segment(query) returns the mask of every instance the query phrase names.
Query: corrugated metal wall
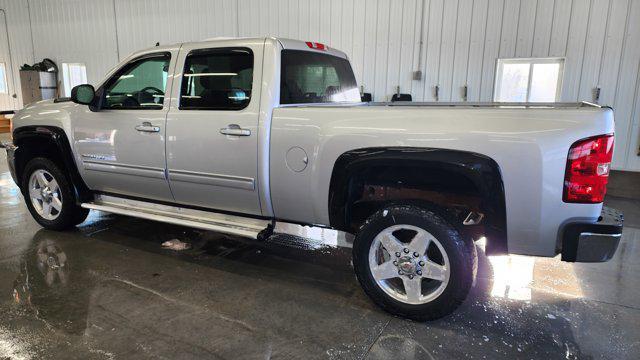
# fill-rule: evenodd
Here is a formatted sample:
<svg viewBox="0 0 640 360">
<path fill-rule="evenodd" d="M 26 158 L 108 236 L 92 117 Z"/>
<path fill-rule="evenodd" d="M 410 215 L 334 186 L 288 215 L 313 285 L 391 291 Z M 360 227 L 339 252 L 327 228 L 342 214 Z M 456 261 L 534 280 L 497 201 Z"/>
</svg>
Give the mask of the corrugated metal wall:
<svg viewBox="0 0 640 360">
<path fill-rule="evenodd" d="M 0 0 L 0 9 L 4 10 L 6 17 L 6 28 L 0 28 L 0 31 L 7 33 L 0 37 L 5 44 L 0 45 L 0 49 L 4 53 L 0 56 L 7 65 L 11 63 L 11 72 L 7 71 L 7 80 L 9 88 L 9 93 L 6 99 L 2 103 L 0 110 L 10 110 L 22 107 L 22 96 L 19 88 L 19 69 L 22 64 L 27 63 L 31 64 L 33 61 L 33 48 L 31 45 L 31 34 L 29 18 L 29 10 L 27 2 L 8 0 Z M 16 93 L 16 98 L 11 97 Z"/>
<path fill-rule="evenodd" d="M 492 98 L 496 58 L 566 56 L 562 101 L 594 100 L 594 88 L 601 87 L 600 103 L 612 105 L 616 110 L 617 141 L 614 168 L 640 170 L 640 80 L 640 0 L 323 0 L 109 0 L 38 0 L 20 1 L 0 0 L 0 7 L 7 12 L 14 70 L 20 64 L 47 57 L 59 62 L 83 62 L 87 64 L 89 82 L 94 82 L 130 52 L 157 43 L 169 43 L 223 36 L 281 36 L 322 42 L 347 52 L 351 58 L 359 83 L 379 101 L 388 100 L 398 86 L 417 100 L 435 101 L 434 86 L 440 86 L 439 101 L 463 101 L 463 87 L 468 86 L 468 101 L 488 101 Z M 411 80 L 414 70 L 422 70 L 422 80 Z"/>
</svg>

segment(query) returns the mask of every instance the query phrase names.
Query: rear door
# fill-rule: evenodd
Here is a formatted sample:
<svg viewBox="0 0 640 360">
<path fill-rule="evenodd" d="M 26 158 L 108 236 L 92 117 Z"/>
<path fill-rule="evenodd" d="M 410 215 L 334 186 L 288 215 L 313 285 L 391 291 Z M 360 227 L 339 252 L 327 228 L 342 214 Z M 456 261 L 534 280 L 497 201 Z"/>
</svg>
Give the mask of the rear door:
<svg viewBox="0 0 640 360">
<path fill-rule="evenodd" d="M 185 44 L 181 50 L 175 76 L 174 97 L 178 100 L 173 102 L 167 118 L 167 164 L 170 185 L 177 203 L 248 214 L 261 215 L 258 187 L 257 165 L 258 157 L 258 128 L 263 42 L 249 40 L 245 43 L 218 41 L 209 43 Z"/>
</svg>

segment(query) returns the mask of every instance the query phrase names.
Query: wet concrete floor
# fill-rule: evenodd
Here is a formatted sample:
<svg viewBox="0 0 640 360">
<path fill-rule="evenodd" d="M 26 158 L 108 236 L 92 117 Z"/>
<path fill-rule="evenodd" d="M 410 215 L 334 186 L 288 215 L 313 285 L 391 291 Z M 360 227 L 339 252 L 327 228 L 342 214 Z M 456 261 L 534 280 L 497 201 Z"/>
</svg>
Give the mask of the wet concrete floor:
<svg viewBox="0 0 640 360">
<path fill-rule="evenodd" d="M 485 257 L 479 248 L 479 276 L 467 301 L 451 316 L 425 324 L 392 317 L 375 307 L 361 290 L 351 268 L 349 251 L 332 249 L 306 249 L 282 245 L 278 240 L 260 243 L 182 227 L 95 212 L 75 231 L 55 232 L 41 229 L 28 213 L 18 190 L 10 179 L 3 153 L 0 157 L 0 359 L 140 359 L 150 358 L 183 359 L 201 358 L 224 359 L 448 359 L 453 358 L 640 359 L 640 200 L 610 198 L 606 202 L 627 212 L 625 233 L 615 259 L 603 264 L 570 264 L 551 259 L 517 256 Z M 180 252 L 161 249 L 161 242 L 176 238 L 191 243 L 194 248 Z"/>
</svg>

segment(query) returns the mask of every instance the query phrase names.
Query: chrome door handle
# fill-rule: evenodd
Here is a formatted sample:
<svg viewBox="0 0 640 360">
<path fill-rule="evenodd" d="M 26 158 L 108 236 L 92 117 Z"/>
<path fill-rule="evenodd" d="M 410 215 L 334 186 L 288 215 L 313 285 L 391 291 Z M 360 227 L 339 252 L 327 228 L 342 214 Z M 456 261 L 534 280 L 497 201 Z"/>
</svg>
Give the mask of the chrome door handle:
<svg viewBox="0 0 640 360">
<path fill-rule="evenodd" d="M 143 132 L 158 132 L 160 131 L 160 127 L 156 126 L 154 126 L 149 122 L 144 122 L 140 125 L 138 125 L 134 128 L 138 131 Z"/>
<path fill-rule="evenodd" d="M 220 129 L 220 133 L 224 135 L 241 136 L 250 136 L 252 132 L 248 129 L 244 129 L 239 126 L 240 125 L 234 124 L 229 124 L 227 128 L 224 128 Z"/>
</svg>

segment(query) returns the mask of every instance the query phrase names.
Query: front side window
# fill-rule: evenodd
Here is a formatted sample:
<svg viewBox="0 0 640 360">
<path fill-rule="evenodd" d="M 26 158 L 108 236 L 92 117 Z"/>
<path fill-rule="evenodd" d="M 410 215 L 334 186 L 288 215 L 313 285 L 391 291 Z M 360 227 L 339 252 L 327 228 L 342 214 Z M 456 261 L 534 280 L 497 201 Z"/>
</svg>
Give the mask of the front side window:
<svg viewBox="0 0 640 360">
<path fill-rule="evenodd" d="M 104 108 L 111 109 L 162 109 L 164 101 L 170 58 L 170 54 L 163 54 L 148 56 L 133 61 L 121 69 L 110 81 L 105 88 L 105 95 Z"/>
<path fill-rule="evenodd" d="M 348 60 L 335 56 L 307 51 L 291 50 L 282 50 L 281 87 L 280 92 L 281 104 L 320 103 L 355 102 L 360 102 L 360 96 L 352 69 Z"/>
<path fill-rule="evenodd" d="M 183 110 L 239 110 L 247 107 L 251 99 L 253 78 L 253 54 L 250 49 L 240 48 L 227 48 L 223 49 L 206 49 L 193 51 L 186 58 L 182 81 L 179 108 Z"/>
</svg>

